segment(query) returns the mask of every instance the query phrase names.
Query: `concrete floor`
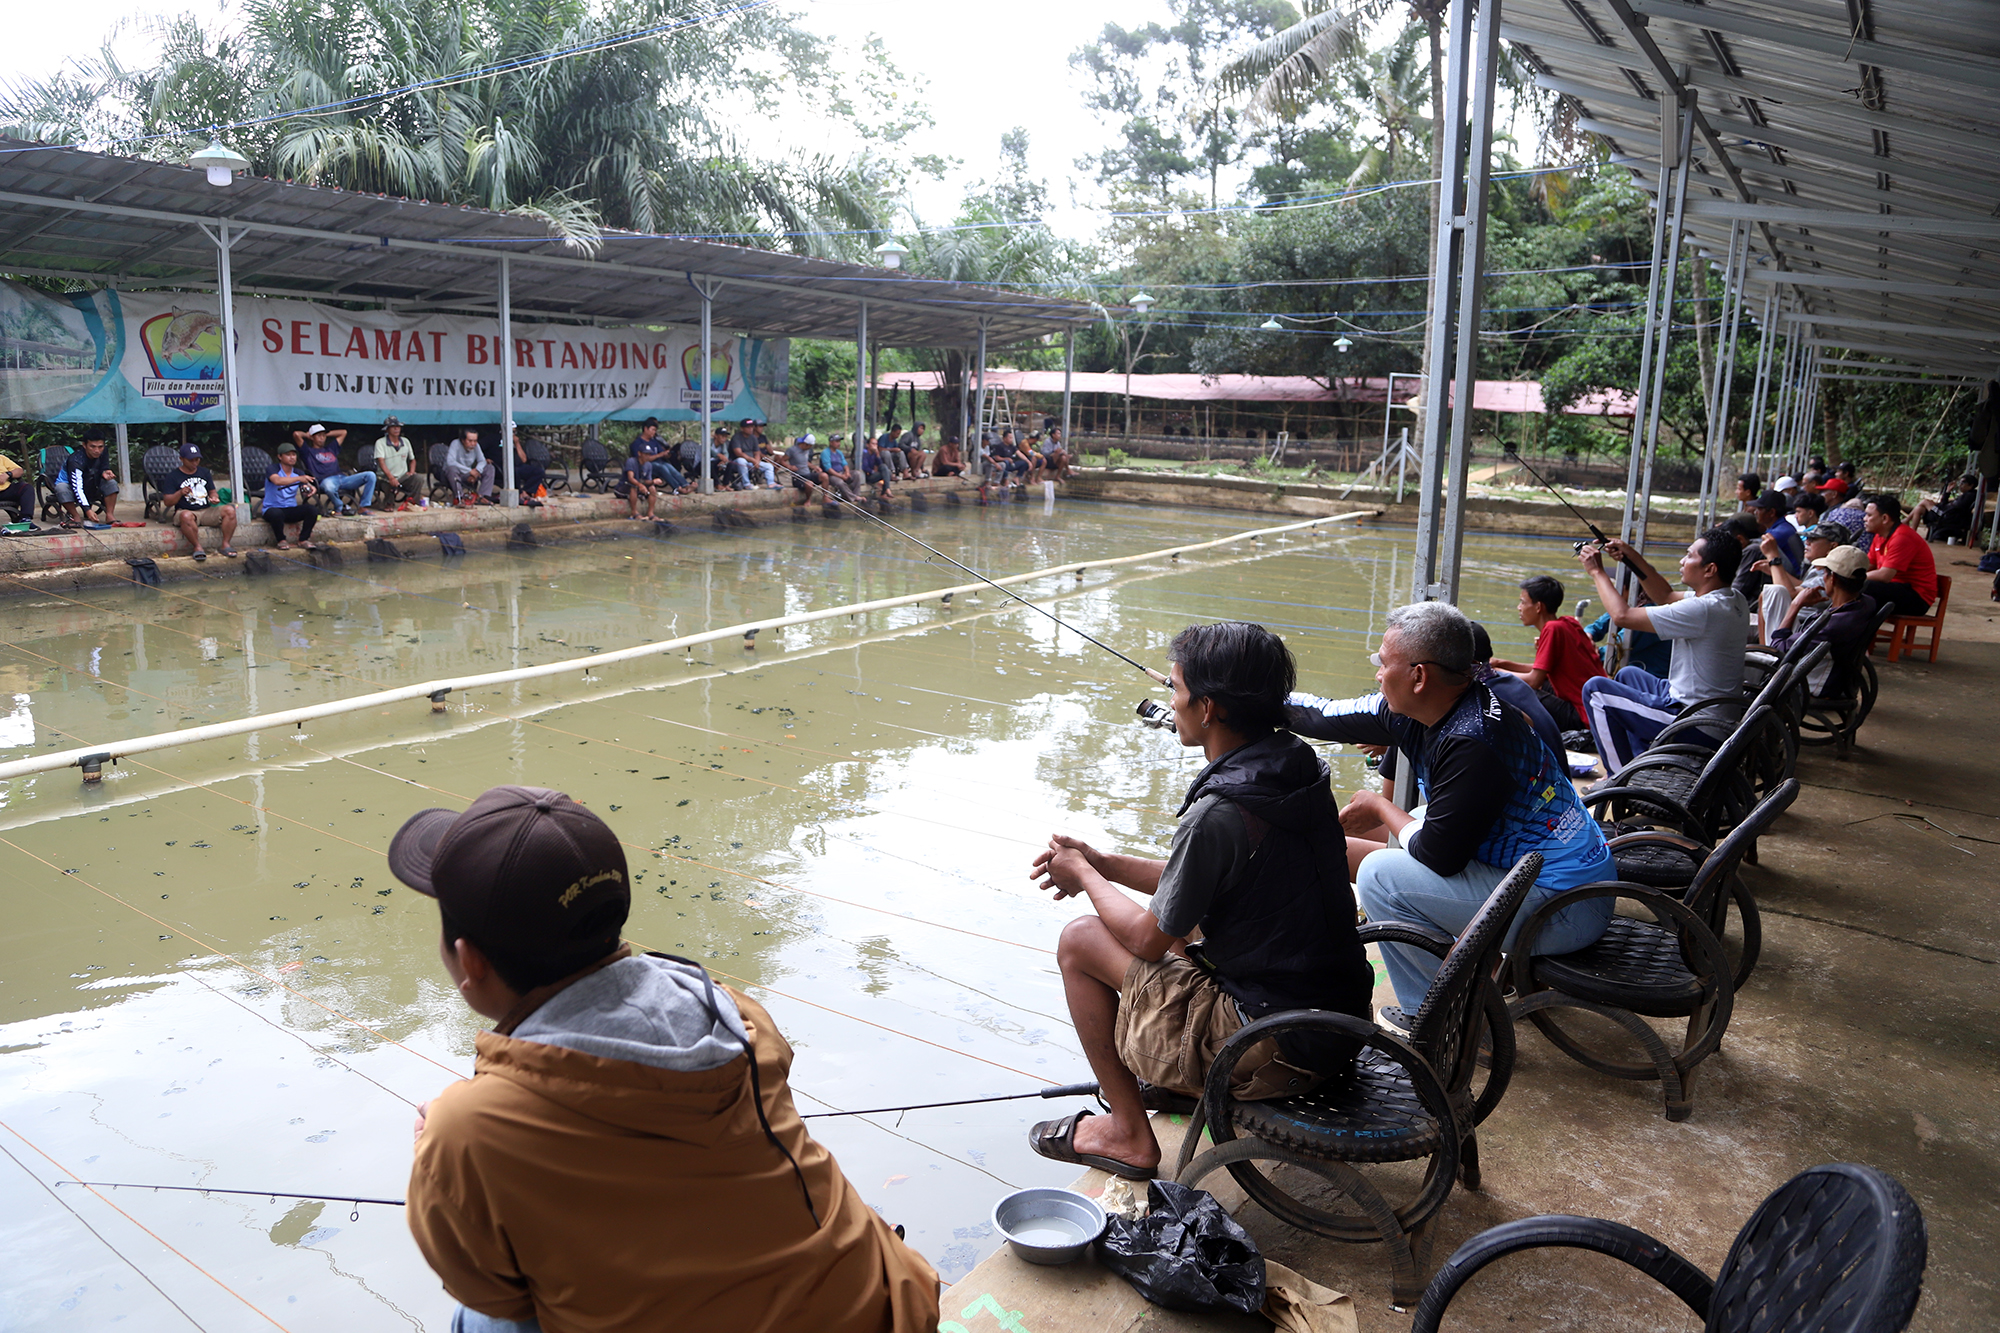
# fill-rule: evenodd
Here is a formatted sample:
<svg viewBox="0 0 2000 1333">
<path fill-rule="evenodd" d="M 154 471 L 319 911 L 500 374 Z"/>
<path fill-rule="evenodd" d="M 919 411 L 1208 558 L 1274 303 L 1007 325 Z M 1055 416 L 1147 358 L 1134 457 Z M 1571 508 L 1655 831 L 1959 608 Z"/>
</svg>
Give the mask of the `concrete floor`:
<svg viewBox="0 0 2000 1333">
<path fill-rule="evenodd" d="M 1763 959 L 1740 994 L 1724 1046 L 1698 1073 L 1692 1118 L 1677 1126 L 1662 1118 L 1657 1085 L 1603 1079 L 1568 1060 L 1525 1024 L 1512 1088 L 1480 1133 L 1485 1180 L 1482 1193 L 1455 1192 L 1444 1208 L 1434 1262 L 1483 1227 L 1543 1212 L 1612 1218 L 1654 1234 L 1712 1275 L 1756 1204 L 1798 1170 L 1831 1160 L 1867 1163 L 1895 1175 L 1919 1202 L 1929 1227 L 1929 1267 L 1913 1330 L 2000 1328 L 2000 1016 L 1993 999 L 2000 976 L 2000 762 L 2000 612 L 1965 548 L 1937 546 L 1938 566 L 1958 581 L 1938 661 L 1881 662 L 1882 695 L 1850 762 L 1809 748 L 1797 768 L 1804 791 L 1744 873 L 1764 913 Z M 1447 1329 L 1674 1330 L 1701 1327 L 1669 1294 L 1611 1260 L 1574 1251 L 1546 1251 L 1499 1262 L 1460 1293 Z M 1237 1214 L 1268 1256 L 1353 1297 L 1360 1333 L 1391 1333 L 1410 1325 L 1388 1302 L 1390 1272 L 1380 1245 L 1339 1245 L 1298 1233 L 1249 1204 Z M 1023 1296 L 1025 1330 L 1241 1327 L 1153 1310 L 1107 1319 L 1085 1296 L 1117 1278 L 1076 1269 L 1068 1306 L 1045 1284 Z M 1024 1268 L 1002 1251 L 945 1295 L 948 1318 L 960 1293 L 1024 1289 L 1008 1270 Z M 988 1319 L 966 1319 L 967 1333 L 984 1333 Z"/>
</svg>

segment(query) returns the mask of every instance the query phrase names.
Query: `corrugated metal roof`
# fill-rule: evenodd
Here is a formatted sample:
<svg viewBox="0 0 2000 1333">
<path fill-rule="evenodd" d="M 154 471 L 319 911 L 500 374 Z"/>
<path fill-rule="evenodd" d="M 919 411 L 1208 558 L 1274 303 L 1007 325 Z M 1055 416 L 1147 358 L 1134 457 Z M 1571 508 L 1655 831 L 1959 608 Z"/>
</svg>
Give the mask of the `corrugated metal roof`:
<svg viewBox="0 0 2000 1333">
<path fill-rule="evenodd" d="M 1751 204 L 1753 279 L 1784 281 L 1796 295 L 1794 316 L 1830 356 L 1842 349 L 1919 372 L 1984 378 L 2000 366 L 2000 5 L 1986 0 L 1505 0 L 1502 34 L 1537 69 L 1542 83 L 1574 100 L 1582 128 L 1603 138 L 1657 198 L 1660 186 L 1660 107 L 1678 82 L 1698 95 L 1697 170 L 1690 187 L 1688 232 L 1721 264 L 1733 221 Z"/>
<path fill-rule="evenodd" d="M 859 299 L 868 300 L 870 340 L 896 346 L 970 346 L 984 317 L 994 346 L 1039 336 L 1100 317 L 1082 303 L 712 242 L 608 232 L 593 255 L 550 238 L 544 225 L 523 216 L 239 175 L 227 189 L 209 186 L 202 170 L 0 138 L 0 271 L 50 273 L 121 286 L 213 286 L 216 248 L 200 226 L 226 222 L 246 229 L 231 252 L 236 290 L 326 300 L 487 307 L 497 304 L 497 258 L 510 255 L 515 314 L 683 324 L 699 322 L 700 300 L 690 278 L 721 280 L 712 311 L 716 327 L 775 335 L 853 339 Z"/>
</svg>

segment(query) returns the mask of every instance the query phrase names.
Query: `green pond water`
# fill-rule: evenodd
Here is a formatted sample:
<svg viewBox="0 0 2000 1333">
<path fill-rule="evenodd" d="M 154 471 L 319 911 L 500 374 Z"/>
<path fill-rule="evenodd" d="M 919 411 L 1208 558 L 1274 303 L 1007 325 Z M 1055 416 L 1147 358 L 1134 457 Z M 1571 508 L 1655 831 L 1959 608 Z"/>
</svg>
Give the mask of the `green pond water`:
<svg viewBox="0 0 2000 1333">
<path fill-rule="evenodd" d="M 1051 903 L 1026 877 L 1031 856 L 1058 829 L 1116 848 L 1162 855 L 1197 756 L 1133 720 L 1133 705 L 1158 687 L 1046 619 L 993 593 L 779 630 L 671 656 L 452 695 L 444 715 L 420 701 L 130 759 L 86 791 L 74 769 L 0 784 L 0 1149 L 0 1328 L 174 1328 L 251 1329 L 446 1328 L 452 1306 L 409 1239 L 400 1208 L 332 1202 L 54 1187 L 61 1178 L 402 1198 L 413 1108 L 470 1067 L 476 1020 L 441 972 L 435 906 L 392 880 L 382 850 L 408 814 L 511 782 L 562 788 L 599 811 L 626 842 L 636 884 L 629 938 L 698 959 L 766 1004 L 798 1051 L 792 1085 L 803 1113 L 1020 1092 L 1090 1078 L 1069 1025 L 1051 949 L 1078 903 Z M 0 760 L 360 695 L 388 686 L 571 658 L 740 622 L 966 582 L 896 535 L 852 519 L 520 550 L 244 578 L 227 566 L 165 588 L 23 594 L 2 603 L 12 629 L 0 654 Z M 1029 585 L 1022 589 L 1096 637 L 1163 668 L 1166 642 L 1189 621 L 1255 618 L 1285 635 L 1305 688 L 1336 695 L 1369 689 L 1372 638 L 1409 583 L 1409 530 L 1345 526 Z M 1031 1101 L 812 1122 L 863 1196 L 952 1280 L 997 1246 L 990 1206 L 1013 1187 L 1067 1183 L 1077 1173 L 1027 1150 L 1029 1125 L 1088 1103 Z M 988 574 L 1128 554 L 1265 525 L 1222 512 L 1068 503 L 898 515 L 928 542 Z M 1565 542 L 1469 537 L 1463 605 L 1487 623 L 1502 655 L 1524 656 L 1530 636 L 1514 619 L 1515 584 L 1533 572 L 1575 573 Z M 1366 778 L 1360 755 L 1327 752 L 1343 794 Z"/>
</svg>

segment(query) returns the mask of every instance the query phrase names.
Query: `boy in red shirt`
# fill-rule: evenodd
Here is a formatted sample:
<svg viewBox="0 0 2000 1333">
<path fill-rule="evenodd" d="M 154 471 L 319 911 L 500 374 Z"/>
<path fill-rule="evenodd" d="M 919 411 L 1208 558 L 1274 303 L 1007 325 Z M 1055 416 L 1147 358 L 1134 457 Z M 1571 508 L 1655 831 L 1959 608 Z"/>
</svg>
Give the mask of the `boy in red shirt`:
<svg viewBox="0 0 2000 1333">
<path fill-rule="evenodd" d="M 1536 576 L 1522 583 L 1517 612 L 1522 623 L 1539 633 L 1531 666 L 1495 658 L 1490 665 L 1520 677 L 1538 696 L 1560 729 L 1565 731 L 1586 730 L 1581 695 L 1583 681 L 1606 675 L 1594 644 L 1576 619 L 1561 613 L 1566 590 L 1559 580 L 1549 576 Z"/>
<path fill-rule="evenodd" d="M 1934 555 L 1922 537 L 1902 521 L 1901 499 L 1890 493 L 1872 497 L 1864 510 L 1866 530 L 1873 534 L 1868 554 L 1872 568 L 1867 575 L 1869 595 L 1892 602 L 1898 616 L 1924 616 L 1938 593 Z"/>
</svg>

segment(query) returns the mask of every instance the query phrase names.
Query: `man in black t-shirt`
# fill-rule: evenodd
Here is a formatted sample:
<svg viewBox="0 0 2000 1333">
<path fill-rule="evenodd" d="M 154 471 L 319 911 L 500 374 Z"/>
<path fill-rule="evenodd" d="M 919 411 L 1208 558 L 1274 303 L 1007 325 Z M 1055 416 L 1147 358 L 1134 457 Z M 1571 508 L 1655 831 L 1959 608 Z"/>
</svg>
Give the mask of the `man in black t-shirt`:
<svg viewBox="0 0 2000 1333">
<path fill-rule="evenodd" d="M 168 479 L 175 487 L 162 493 L 162 501 L 171 505 L 174 524 L 190 544 L 194 560 L 202 561 L 208 557 L 198 533 L 202 526 L 218 526 L 221 530 L 221 554 L 233 558 L 238 554 L 232 543 L 237 524 L 235 505 L 218 504 L 214 475 L 202 464 L 199 447 L 193 444 L 183 444 L 179 450 L 179 471 Z"/>
</svg>

